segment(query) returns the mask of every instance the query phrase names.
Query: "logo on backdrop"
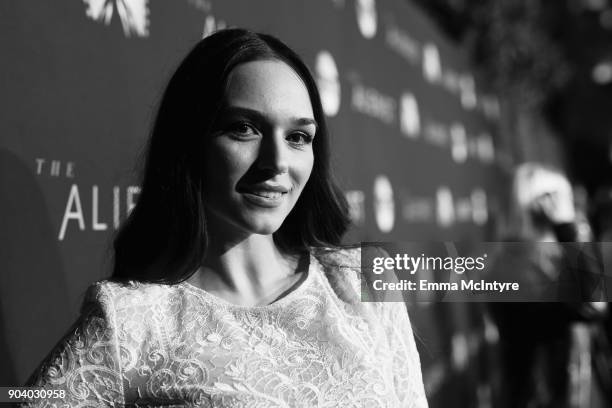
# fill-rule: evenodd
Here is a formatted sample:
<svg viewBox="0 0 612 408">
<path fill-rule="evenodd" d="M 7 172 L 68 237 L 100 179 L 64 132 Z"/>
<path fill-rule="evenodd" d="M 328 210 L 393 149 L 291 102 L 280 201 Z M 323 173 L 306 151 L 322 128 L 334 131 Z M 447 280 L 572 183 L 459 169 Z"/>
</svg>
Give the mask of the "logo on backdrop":
<svg viewBox="0 0 612 408">
<path fill-rule="evenodd" d="M 436 211 L 438 224 L 443 227 L 447 227 L 452 225 L 455 221 L 454 203 L 452 194 L 449 188 L 445 186 L 441 186 L 437 191 L 436 196 Z"/>
<path fill-rule="evenodd" d="M 423 71 L 425 79 L 429 82 L 436 82 L 440 80 L 442 76 L 442 70 L 439 51 L 436 45 L 431 43 L 427 43 L 423 48 Z"/>
<path fill-rule="evenodd" d="M 482 161 L 486 163 L 490 163 L 494 161 L 495 155 L 493 141 L 491 135 L 485 132 L 479 136 L 477 142 L 477 146 L 478 154 Z"/>
<path fill-rule="evenodd" d="M 384 233 L 388 233 L 393 229 L 395 218 L 395 210 L 392 185 L 387 177 L 382 175 L 375 178 L 373 191 L 374 195 L 374 204 L 375 220 L 379 230 Z"/>
<path fill-rule="evenodd" d="M 82 203 L 81 196 L 85 194 L 83 186 L 80 191 L 77 183 L 71 185 L 61 223 L 58 236 L 58 240 L 62 241 L 66 236 L 68 230 L 74 231 L 75 226 L 81 231 L 87 230 L 88 224 L 92 231 L 105 231 L 109 229 L 109 224 L 108 220 L 103 220 L 100 214 L 100 202 L 108 202 L 108 192 L 100 193 L 98 185 L 91 185 L 91 208 L 85 207 Z M 124 210 L 126 219 L 134 207 L 140 190 L 140 186 L 127 186 L 125 193 L 126 208 L 122 210 L 120 202 L 121 196 L 121 191 L 119 186 L 112 186 L 112 222 L 111 226 L 118 230 L 120 223 L 120 217 Z M 100 196 L 104 196 L 101 200 Z"/>
<path fill-rule="evenodd" d="M 65 203 L 58 234 L 58 240 L 63 241 L 69 232 L 90 230 L 95 231 L 105 231 L 111 228 L 118 229 L 122 219 L 126 218 L 135 206 L 140 190 L 140 186 L 130 186 L 124 187 L 112 186 L 112 192 L 105 188 L 101 190 L 97 184 L 84 186 L 75 182 L 76 176 L 76 163 L 72 161 L 65 161 L 43 158 L 35 158 L 36 173 L 45 183 L 50 179 L 63 179 L 70 180 L 71 184 Z"/>
<path fill-rule="evenodd" d="M 317 83 L 321 97 L 321 100 L 324 112 L 327 116 L 332 117 L 338 113 L 340 105 L 341 93 L 338 70 L 332 55 L 327 51 L 320 51 L 316 58 L 315 66 Z"/>
<path fill-rule="evenodd" d="M 400 126 L 402 133 L 412 138 L 417 137 L 420 132 L 420 119 L 417 100 L 412 93 L 404 93 L 401 98 L 400 105 Z"/>
<path fill-rule="evenodd" d="M 483 225 L 487 223 L 488 217 L 488 212 L 487 197 L 486 192 L 482 189 L 478 188 L 473 191 L 471 195 L 472 209 L 472 218 L 474 223 L 478 225 Z"/>
<path fill-rule="evenodd" d="M 476 88 L 475 81 L 472 75 L 468 74 L 461 75 L 459 82 L 460 98 L 462 106 L 467 109 L 474 109 L 477 105 L 477 101 Z"/>
<path fill-rule="evenodd" d="M 124 33 L 127 38 L 133 35 L 140 37 L 149 37 L 149 15 L 148 0 L 83 0 L 87 6 L 86 15 L 93 20 L 109 25 L 115 12 L 119 16 Z"/>
<path fill-rule="evenodd" d="M 359 29 L 364 38 L 369 39 L 375 36 L 377 29 L 377 17 L 375 0 L 356 0 L 356 9 L 357 21 Z"/>
<path fill-rule="evenodd" d="M 467 137 L 465 129 L 463 125 L 459 123 L 455 123 L 450 126 L 451 153 L 453 160 L 457 163 L 461 163 L 465 162 L 468 156 L 468 144 Z"/>
<path fill-rule="evenodd" d="M 351 99 L 351 106 L 358 112 L 381 121 L 389 126 L 395 122 L 397 113 L 397 102 L 394 97 L 384 94 L 375 88 L 358 83 L 355 83 L 352 88 Z"/>
<path fill-rule="evenodd" d="M 363 191 L 357 190 L 352 190 L 345 193 L 346 198 L 349 205 L 349 211 L 350 217 L 353 223 L 360 226 L 364 225 L 365 215 L 364 203 L 365 201 L 365 195 Z"/>
</svg>

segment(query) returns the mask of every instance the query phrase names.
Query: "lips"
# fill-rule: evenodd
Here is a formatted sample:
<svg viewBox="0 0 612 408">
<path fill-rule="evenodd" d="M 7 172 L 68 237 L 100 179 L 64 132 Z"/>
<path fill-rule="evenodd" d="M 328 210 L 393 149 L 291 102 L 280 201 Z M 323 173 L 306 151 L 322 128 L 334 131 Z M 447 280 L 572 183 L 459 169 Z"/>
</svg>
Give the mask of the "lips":
<svg viewBox="0 0 612 408">
<path fill-rule="evenodd" d="M 242 187 L 239 191 L 249 203 L 262 207 L 269 208 L 277 207 L 282 203 L 285 196 L 290 190 L 286 187 L 279 184 L 267 183 L 262 183 L 254 185 Z"/>
</svg>

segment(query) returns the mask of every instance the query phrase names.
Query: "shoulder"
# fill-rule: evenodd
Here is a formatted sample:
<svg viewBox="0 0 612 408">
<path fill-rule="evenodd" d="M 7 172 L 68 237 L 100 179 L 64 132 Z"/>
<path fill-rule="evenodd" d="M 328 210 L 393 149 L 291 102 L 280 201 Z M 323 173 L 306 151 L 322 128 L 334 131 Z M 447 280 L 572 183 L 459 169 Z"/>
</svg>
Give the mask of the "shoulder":
<svg viewBox="0 0 612 408">
<path fill-rule="evenodd" d="M 361 245 L 352 245 L 333 247 L 314 247 L 310 249 L 312 253 L 323 266 L 331 268 L 341 268 L 357 270 L 362 268 L 362 262 L 366 261 L 374 257 L 386 257 L 390 255 L 380 246 L 375 244 Z"/>
<path fill-rule="evenodd" d="M 332 292 L 342 302 L 355 305 L 360 302 L 359 290 L 361 266 L 360 257 L 360 247 L 317 247 L 311 249 L 312 255 L 320 265 L 322 274 Z"/>
<path fill-rule="evenodd" d="M 105 280 L 91 285 L 87 291 L 81 312 L 82 316 L 96 315 L 101 317 L 104 324 L 113 335 L 117 343 L 124 348 L 134 350 L 139 350 L 152 344 L 163 344 L 165 333 L 176 333 L 180 328 L 181 311 L 188 305 L 182 285 L 172 285 L 136 282 L 138 281 L 120 282 Z"/>
<path fill-rule="evenodd" d="M 369 246 L 358 245 L 352 246 L 314 248 L 311 249 L 312 254 L 320 264 L 325 277 L 332 289 L 340 299 L 345 302 L 353 304 L 360 303 L 362 299 L 362 279 L 367 277 L 362 266 L 362 259 L 366 260 L 373 256 L 383 256 L 380 254 L 387 254 L 383 250 L 376 246 Z"/>
<path fill-rule="evenodd" d="M 82 313 L 88 309 L 93 307 L 97 307 L 107 311 L 111 310 L 116 311 L 130 309 L 140 309 L 162 304 L 177 293 L 176 285 L 171 285 L 148 283 L 144 283 L 135 281 L 119 282 L 108 280 L 103 280 L 94 283 L 87 288 L 82 308 Z"/>
<path fill-rule="evenodd" d="M 344 247 L 322 247 L 312 248 L 312 253 L 323 266 L 329 268 L 345 268 L 356 269 L 361 267 L 361 246 L 346 246 Z"/>
<path fill-rule="evenodd" d="M 348 284 L 356 289 L 360 286 L 361 279 L 371 280 L 371 273 L 367 273 L 366 265 L 371 264 L 372 259 L 379 257 L 389 257 L 388 253 L 382 248 L 375 244 L 371 244 L 365 245 L 357 245 L 327 248 L 315 248 L 311 249 L 313 254 L 322 267 L 325 274 L 332 285 L 339 283 L 343 285 Z M 372 299 L 377 298 L 367 295 Z"/>
<path fill-rule="evenodd" d="M 321 262 L 325 262 L 336 266 L 355 267 L 360 267 L 362 259 L 374 256 L 389 256 L 385 249 L 380 244 L 372 243 L 361 244 L 332 247 L 312 247 L 311 250 L 313 254 Z"/>
</svg>

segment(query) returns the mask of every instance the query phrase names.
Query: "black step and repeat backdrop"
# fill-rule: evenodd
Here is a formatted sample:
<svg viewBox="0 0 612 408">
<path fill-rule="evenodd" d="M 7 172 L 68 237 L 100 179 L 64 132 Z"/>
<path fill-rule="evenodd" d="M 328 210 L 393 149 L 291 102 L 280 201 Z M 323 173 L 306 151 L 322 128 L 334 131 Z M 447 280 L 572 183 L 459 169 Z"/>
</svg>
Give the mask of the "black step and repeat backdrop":
<svg viewBox="0 0 612 408">
<path fill-rule="evenodd" d="M 139 197 L 135 164 L 142 150 L 164 85 L 177 64 L 198 39 L 221 27 L 240 26 L 276 35 L 302 54 L 317 79 L 332 132 L 335 170 L 348 198 L 355 226 L 346 241 L 476 241 L 489 239 L 504 200 L 500 199 L 504 186 L 495 131 L 499 117 L 499 103 L 475 78 L 464 50 L 448 41 L 420 9 L 406 0 L 263 0 L 101 0 L 23 1 L 11 0 L 0 3 L 0 255 L 0 378 L 3 385 L 21 384 L 77 315 L 85 288 L 93 281 L 109 276 L 110 238 Z M 487 406 L 495 376 L 489 372 L 488 345 L 495 342 L 496 332 L 476 307 L 457 304 L 419 304 L 411 310 L 423 362 L 426 385 L 432 407 L 447 403 Z"/>
</svg>

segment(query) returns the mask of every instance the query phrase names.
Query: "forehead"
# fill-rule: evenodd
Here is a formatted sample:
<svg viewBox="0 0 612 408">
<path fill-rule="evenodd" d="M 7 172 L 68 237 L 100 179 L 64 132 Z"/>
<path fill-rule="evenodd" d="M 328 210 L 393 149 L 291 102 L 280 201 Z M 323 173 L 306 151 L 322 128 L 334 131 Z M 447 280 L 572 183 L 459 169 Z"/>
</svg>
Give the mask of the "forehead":
<svg viewBox="0 0 612 408">
<path fill-rule="evenodd" d="M 228 106 L 254 109 L 264 113 L 290 116 L 295 117 L 313 118 L 313 112 L 308 91 L 304 83 L 297 73 L 288 65 L 284 62 L 276 60 L 262 60 L 260 61 L 252 61 L 238 65 L 229 73 L 225 95 L 225 101 Z"/>
</svg>

